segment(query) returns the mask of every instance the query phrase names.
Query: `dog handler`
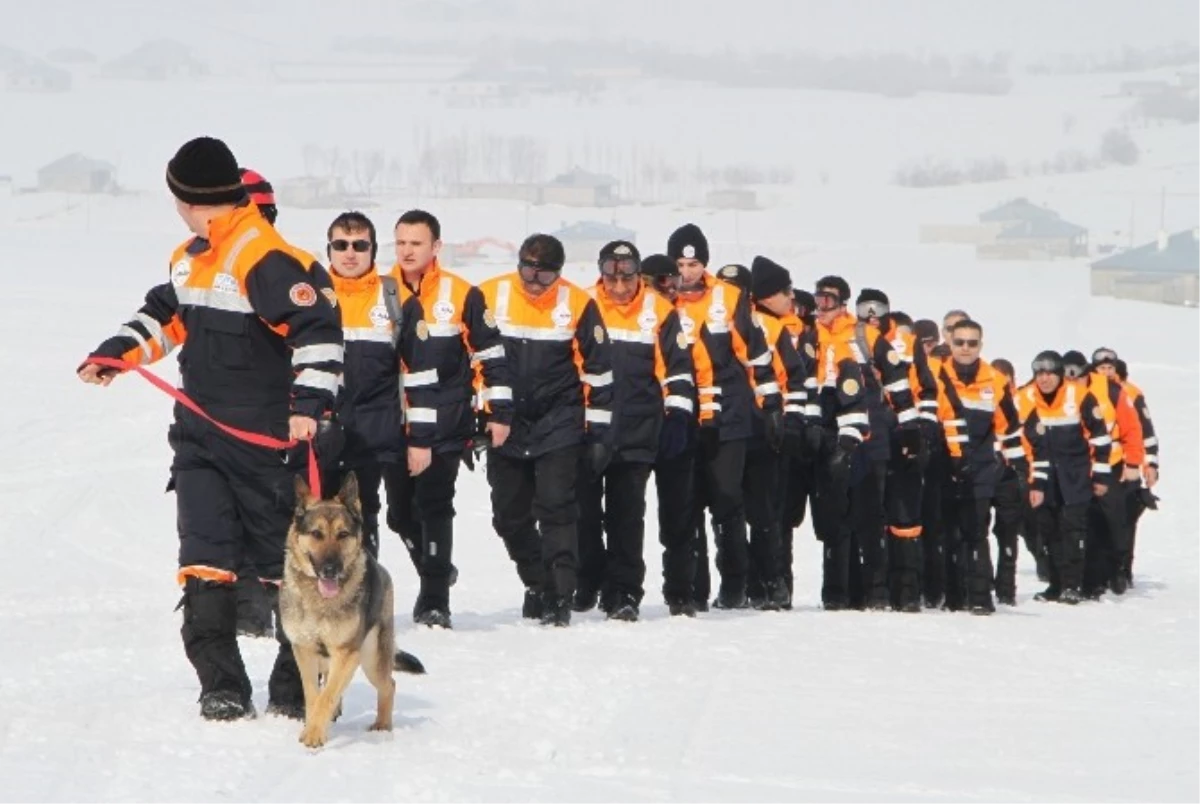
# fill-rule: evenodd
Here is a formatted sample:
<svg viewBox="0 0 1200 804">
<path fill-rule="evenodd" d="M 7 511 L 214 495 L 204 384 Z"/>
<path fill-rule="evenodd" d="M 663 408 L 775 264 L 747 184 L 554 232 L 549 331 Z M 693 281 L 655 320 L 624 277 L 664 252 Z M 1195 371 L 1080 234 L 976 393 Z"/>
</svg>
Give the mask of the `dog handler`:
<svg viewBox="0 0 1200 804">
<path fill-rule="evenodd" d="M 179 214 L 194 236 L 177 248 L 171 258 L 169 281 L 150 290 L 140 311 L 91 354 L 146 365 L 178 348 L 182 389 L 213 418 L 234 427 L 279 438 L 309 439 L 317 432 L 317 421 L 330 413 L 342 366 L 343 334 L 327 275 L 312 256 L 288 244 L 249 201 L 234 156 L 222 141 L 203 136 L 185 143 L 167 165 L 166 180 Z M 184 586 L 182 639 L 201 686 L 201 717 L 227 721 L 252 714 L 251 687 L 236 639 L 236 571 L 247 557 L 265 582 L 280 582 L 284 544 L 293 509 L 293 469 L 278 452 L 234 439 L 177 403 L 168 439 L 174 451 L 170 482 L 176 493 L 180 544 L 178 581 Z M 282 642 L 269 685 L 271 702 L 288 702 L 302 692 L 290 647 Z M 76 371 L 83 382 L 108 386 L 116 371 L 87 361 Z"/>
</svg>

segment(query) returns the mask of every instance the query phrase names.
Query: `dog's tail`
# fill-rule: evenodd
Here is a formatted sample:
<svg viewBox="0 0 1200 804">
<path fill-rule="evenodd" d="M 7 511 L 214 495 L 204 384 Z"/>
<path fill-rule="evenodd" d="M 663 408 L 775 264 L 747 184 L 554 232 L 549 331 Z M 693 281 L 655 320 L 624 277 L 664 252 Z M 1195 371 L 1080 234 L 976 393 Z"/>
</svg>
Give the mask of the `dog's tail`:
<svg viewBox="0 0 1200 804">
<path fill-rule="evenodd" d="M 426 670 L 420 660 L 415 656 L 402 650 L 398 650 L 394 656 L 393 668 L 395 671 L 412 674 L 425 674 Z"/>
</svg>

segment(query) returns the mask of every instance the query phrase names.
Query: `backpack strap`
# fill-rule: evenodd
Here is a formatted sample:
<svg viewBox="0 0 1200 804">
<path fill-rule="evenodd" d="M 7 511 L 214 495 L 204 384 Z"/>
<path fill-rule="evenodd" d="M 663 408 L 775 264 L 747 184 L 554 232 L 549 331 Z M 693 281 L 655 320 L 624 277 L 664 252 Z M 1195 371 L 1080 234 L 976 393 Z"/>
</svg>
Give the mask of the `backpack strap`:
<svg viewBox="0 0 1200 804">
<path fill-rule="evenodd" d="M 381 279 L 384 301 L 388 316 L 392 324 L 392 346 L 397 347 L 400 337 L 402 320 L 402 307 L 399 297 L 399 286 L 394 277 L 384 276 Z"/>
</svg>

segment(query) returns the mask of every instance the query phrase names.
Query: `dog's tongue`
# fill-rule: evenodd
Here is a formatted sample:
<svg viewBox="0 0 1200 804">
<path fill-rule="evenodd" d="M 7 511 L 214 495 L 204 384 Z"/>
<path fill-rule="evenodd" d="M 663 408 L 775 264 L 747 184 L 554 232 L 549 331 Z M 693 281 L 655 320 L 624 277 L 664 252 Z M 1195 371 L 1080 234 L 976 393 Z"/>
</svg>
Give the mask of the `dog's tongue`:
<svg viewBox="0 0 1200 804">
<path fill-rule="evenodd" d="M 337 579 L 328 579 L 320 578 L 318 581 L 318 591 L 323 598 L 331 598 L 336 597 L 340 590 L 340 585 Z"/>
</svg>

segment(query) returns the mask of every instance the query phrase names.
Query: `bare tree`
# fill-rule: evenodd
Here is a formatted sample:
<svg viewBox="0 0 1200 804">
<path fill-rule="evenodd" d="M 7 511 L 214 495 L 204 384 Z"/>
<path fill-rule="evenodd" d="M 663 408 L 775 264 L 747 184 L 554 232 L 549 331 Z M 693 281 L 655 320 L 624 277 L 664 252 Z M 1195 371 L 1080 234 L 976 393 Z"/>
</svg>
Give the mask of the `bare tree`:
<svg viewBox="0 0 1200 804">
<path fill-rule="evenodd" d="M 387 163 L 384 153 L 378 150 L 359 151 L 355 149 L 352 159 L 354 177 L 360 191 L 370 198 L 373 188 L 382 177 Z"/>
</svg>

